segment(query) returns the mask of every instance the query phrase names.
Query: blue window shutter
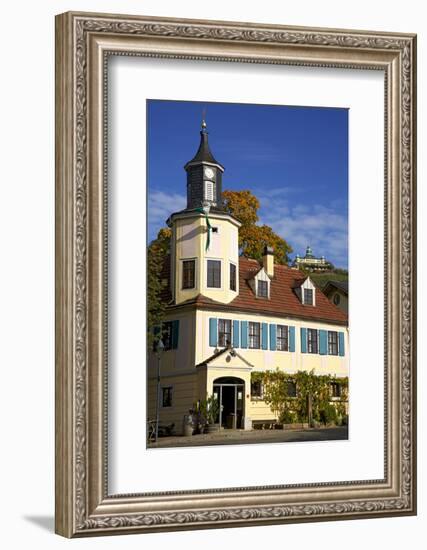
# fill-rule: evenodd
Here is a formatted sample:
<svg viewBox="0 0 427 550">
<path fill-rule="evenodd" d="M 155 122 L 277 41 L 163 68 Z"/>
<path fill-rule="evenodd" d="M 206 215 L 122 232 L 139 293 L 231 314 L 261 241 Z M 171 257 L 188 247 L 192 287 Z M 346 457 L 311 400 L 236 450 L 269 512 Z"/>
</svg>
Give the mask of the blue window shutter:
<svg viewBox="0 0 427 550">
<path fill-rule="evenodd" d="M 262 348 L 263 350 L 267 350 L 268 348 L 268 324 L 266 323 L 262 323 Z"/>
<path fill-rule="evenodd" d="M 247 348 L 248 346 L 248 322 L 246 321 L 241 321 L 241 347 L 243 348 Z"/>
<path fill-rule="evenodd" d="M 289 326 L 289 351 L 291 352 L 295 352 L 295 327 L 293 326 Z"/>
<path fill-rule="evenodd" d="M 239 335 L 240 329 L 240 322 L 237 320 L 233 320 L 233 339 L 232 337 L 233 342 L 233 346 L 234 348 L 238 348 L 239 347 L 239 343 L 240 337 L 239 339 L 240 333 Z"/>
<path fill-rule="evenodd" d="M 276 350 L 277 327 L 276 324 L 270 324 L 270 350 Z"/>
<path fill-rule="evenodd" d="M 301 331 L 301 352 L 303 353 L 307 353 L 307 329 L 305 328 L 301 328 L 300 333 Z"/>
<path fill-rule="evenodd" d="M 338 334 L 339 338 L 339 355 L 341 356 L 345 356 L 345 351 L 344 338 L 344 334 L 343 332 L 339 332 Z"/>
<path fill-rule="evenodd" d="M 171 345 L 172 343 L 172 349 L 176 349 L 178 348 L 179 334 L 179 320 L 176 320 L 172 321 L 172 340 Z"/>
<path fill-rule="evenodd" d="M 319 353 L 322 355 L 327 355 L 328 350 L 327 345 L 328 347 L 327 340 L 327 331 L 325 330 L 319 330 Z"/>
<path fill-rule="evenodd" d="M 218 346 L 217 345 L 217 319 L 215 318 L 210 318 L 209 321 L 209 346 L 214 347 Z"/>
</svg>

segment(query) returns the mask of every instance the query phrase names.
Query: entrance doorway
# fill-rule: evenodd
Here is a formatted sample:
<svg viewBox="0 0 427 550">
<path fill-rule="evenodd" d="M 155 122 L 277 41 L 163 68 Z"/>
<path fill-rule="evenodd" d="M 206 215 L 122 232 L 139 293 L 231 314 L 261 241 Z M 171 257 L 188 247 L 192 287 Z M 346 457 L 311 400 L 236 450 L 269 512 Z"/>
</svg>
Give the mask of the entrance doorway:
<svg viewBox="0 0 427 550">
<path fill-rule="evenodd" d="M 216 420 L 222 428 L 233 429 L 240 429 L 243 427 L 244 405 L 244 387 L 245 385 L 243 380 L 235 377 L 222 377 L 215 380 L 213 384 L 213 392 L 214 398 L 218 400 L 219 404 L 219 409 L 218 416 Z"/>
</svg>

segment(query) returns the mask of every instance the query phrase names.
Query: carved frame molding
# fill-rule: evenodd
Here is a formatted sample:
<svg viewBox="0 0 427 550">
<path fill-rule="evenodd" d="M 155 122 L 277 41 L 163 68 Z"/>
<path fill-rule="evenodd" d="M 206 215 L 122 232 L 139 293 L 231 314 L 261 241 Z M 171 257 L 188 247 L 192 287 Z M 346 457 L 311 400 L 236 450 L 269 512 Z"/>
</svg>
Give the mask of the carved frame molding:
<svg viewBox="0 0 427 550">
<path fill-rule="evenodd" d="M 56 532 L 66 537 L 139 532 L 416 514 L 416 426 L 415 422 L 416 346 L 415 320 L 416 244 L 415 189 L 416 39 L 415 35 L 290 27 L 241 23 L 79 13 L 66 13 L 56 17 L 56 360 Z M 296 64 L 301 66 L 363 68 L 385 71 L 385 144 L 386 308 L 385 312 L 386 342 L 385 389 L 386 396 L 385 451 L 385 479 L 359 482 L 315 484 L 126 495 L 107 495 L 106 317 L 106 134 L 107 62 L 108 55 L 129 55 L 252 63 Z"/>
</svg>

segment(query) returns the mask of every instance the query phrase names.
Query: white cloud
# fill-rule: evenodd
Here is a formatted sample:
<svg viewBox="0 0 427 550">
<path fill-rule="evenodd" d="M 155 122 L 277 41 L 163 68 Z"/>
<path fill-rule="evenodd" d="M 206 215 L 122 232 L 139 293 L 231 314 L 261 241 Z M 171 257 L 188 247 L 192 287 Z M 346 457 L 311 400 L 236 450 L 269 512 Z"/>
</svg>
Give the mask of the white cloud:
<svg viewBox="0 0 427 550">
<path fill-rule="evenodd" d="M 332 207 L 323 205 L 309 205 L 302 203 L 292 205 L 285 201 L 269 201 L 268 207 L 264 208 L 264 202 L 261 198 L 262 212 L 260 222 L 271 226 L 275 232 L 287 240 L 297 254 L 304 255 L 306 246 L 311 245 L 314 255 L 319 256 L 323 255 L 337 267 L 345 267 L 348 263 L 348 222 L 346 213 L 342 213 L 343 207 L 336 204 Z"/>
<path fill-rule="evenodd" d="M 164 227 L 167 219 L 172 213 L 180 211 L 186 207 L 186 197 L 177 193 L 166 193 L 162 191 L 154 190 L 150 190 L 148 197 L 148 211 L 149 225 L 152 232 L 149 236 L 150 239 L 155 238 L 158 231 L 161 227 Z"/>
<path fill-rule="evenodd" d="M 345 267 L 348 263 L 348 222 L 346 213 L 342 213 L 345 205 L 336 201 L 328 206 L 319 204 L 311 205 L 300 202 L 296 203 L 287 197 L 288 193 L 276 188 L 261 191 L 256 193 L 261 202 L 260 224 L 264 223 L 271 226 L 275 232 L 287 240 L 293 248 L 295 253 L 304 254 L 307 245 L 311 246 L 315 255 L 319 256 L 323 255 L 338 267 Z M 157 190 L 150 190 L 148 204 L 148 212 L 150 228 L 150 239 L 155 238 L 159 229 L 165 226 L 166 219 L 174 212 L 180 211 L 186 207 L 186 196 L 176 193 L 167 193 Z"/>
</svg>

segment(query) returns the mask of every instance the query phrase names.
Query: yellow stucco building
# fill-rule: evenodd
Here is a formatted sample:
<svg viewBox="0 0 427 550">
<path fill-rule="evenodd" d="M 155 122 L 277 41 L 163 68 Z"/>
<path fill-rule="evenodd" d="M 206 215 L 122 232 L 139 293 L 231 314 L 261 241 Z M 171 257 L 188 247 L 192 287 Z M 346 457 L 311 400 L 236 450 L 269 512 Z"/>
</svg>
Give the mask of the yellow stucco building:
<svg viewBox="0 0 427 550">
<path fill-rule="evenodd" d="M 170 216 L 167 222 L 172 231 L 171 248 L 163 276 L 168 280 L 166 317 L 162 329 L 164 350 L 160 358 L 160 381 L 158 394 L 158 355 L 150 350 L 148 354 L 148 418 L 155 419 L 157 398 L 160 403 L 160 422 L 167 424 L 174 423 L 177 433 L 181 432 L 183 418 L 197 401 L 212 395 L 219 401 L 219 423 L 225 427 L 230 416 L 234 416 L 234 426 L 250 430 L 255 422 L 276 417 L 262 398 L 262 387 L 251 382 L 251 372 L 279 369 L 292 374 L 302 370 L 342 377 L 348 376 L 349 339 L 347 315 L 327 299 L 311 280 L 297 269 L 274 263 L 274 250 L 265 246 L 262 264 L 255 260 L 239 256 L 238 235 L 240 222 L 222 209 L 221 193 L 223 166 L 216 161 L 209 148 L 207 130 L 203 124 L 199 149 L 194 158 L 185 165 L 187 173 L 187 208 Z"/>
</svg>

